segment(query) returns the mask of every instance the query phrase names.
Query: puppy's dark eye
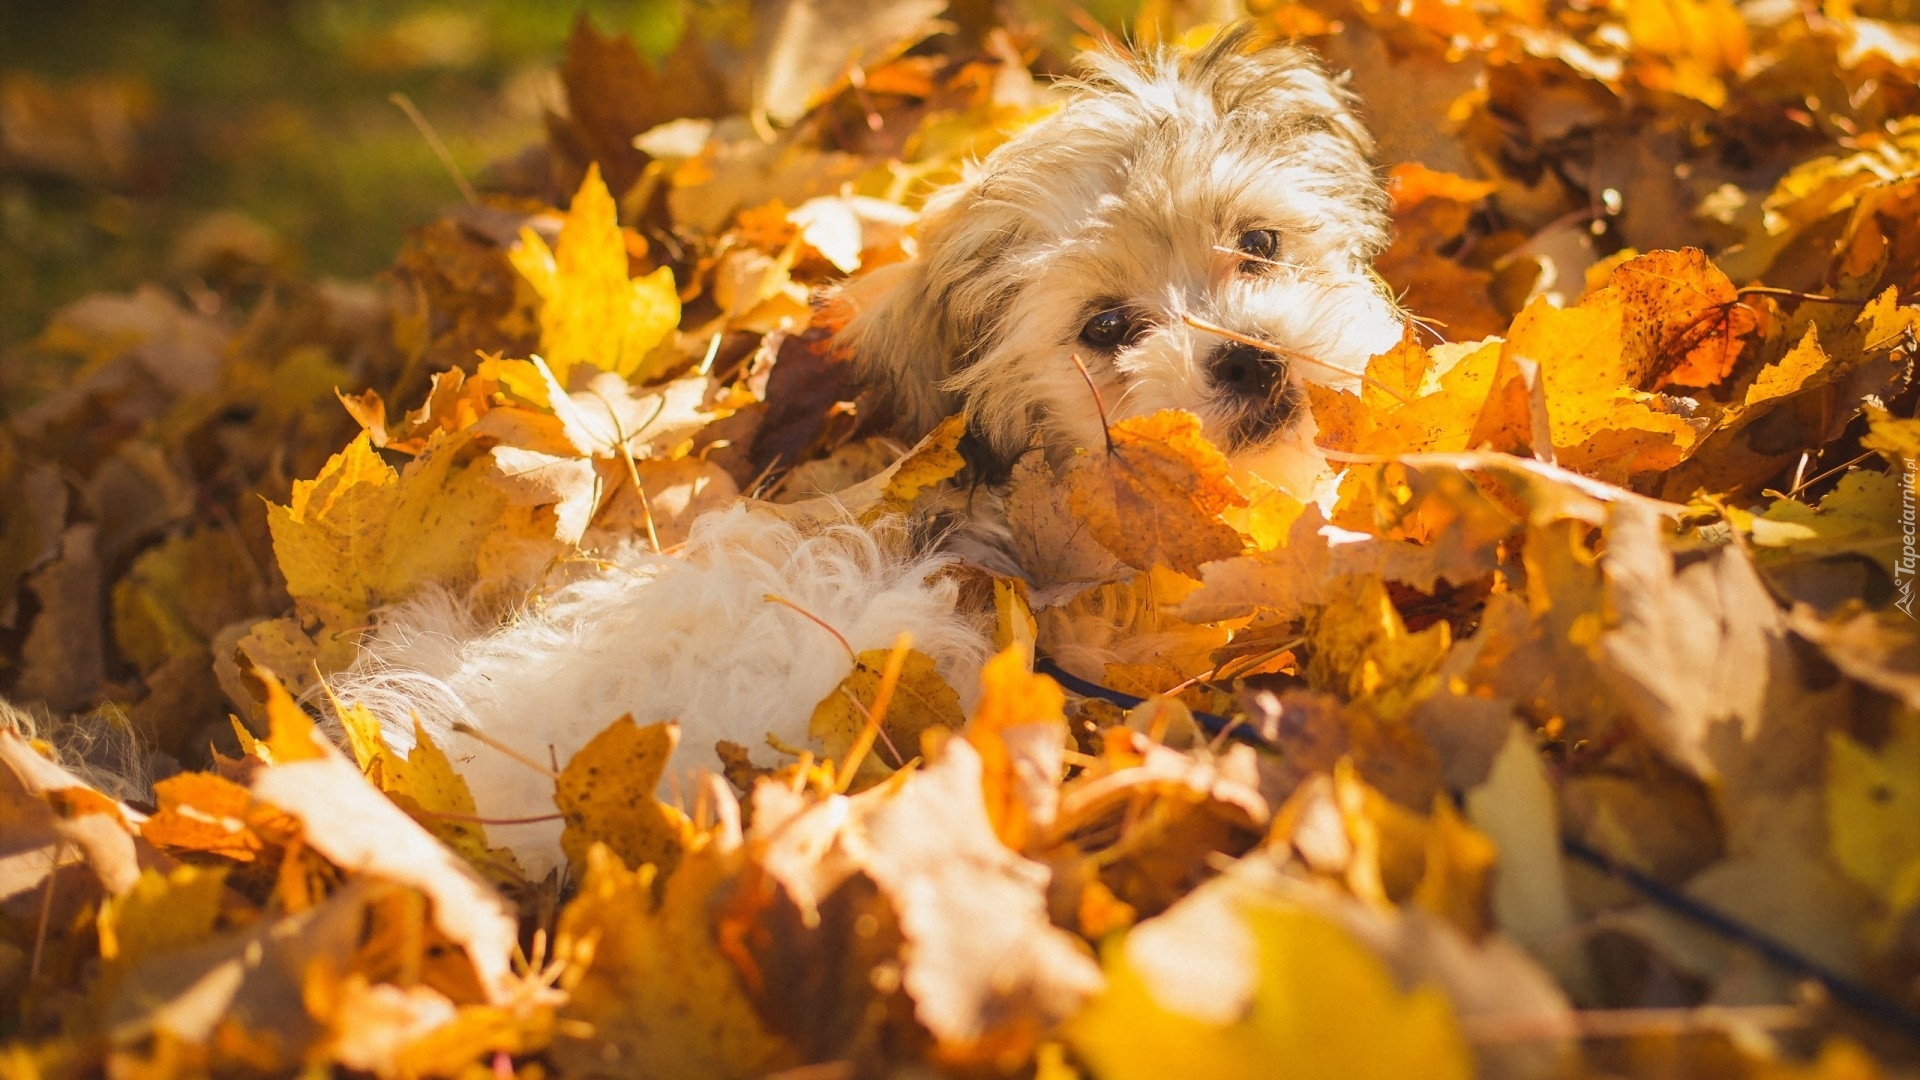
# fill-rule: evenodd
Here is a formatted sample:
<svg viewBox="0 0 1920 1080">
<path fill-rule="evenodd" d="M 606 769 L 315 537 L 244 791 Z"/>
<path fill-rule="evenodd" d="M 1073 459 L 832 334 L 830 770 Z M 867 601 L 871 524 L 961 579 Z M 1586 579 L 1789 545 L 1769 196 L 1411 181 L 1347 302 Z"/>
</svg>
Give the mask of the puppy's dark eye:
<svg viewBox="0 0 1920 1080">
<path fill-rule="evenodd" d="M 1116 308 L 1102 311 L 1092 316 L 1083 326 L 1080 337 L 1083 342 L 1096 348 L 1109 349 L 1124 343 L 1133 336 L 1134 326 L 1132 318 L 1124 309 Z"/>
<path fill-rule="evenodd" d="M 1266 260 L 1272 259 L 1278 251 L 1279 239 L 1277 232 L 1269 229 L 1256 229 L 1244 232 L 1237 238 L 1236 245 L 1238 251 L 1255 259 Z"/>
</svg>

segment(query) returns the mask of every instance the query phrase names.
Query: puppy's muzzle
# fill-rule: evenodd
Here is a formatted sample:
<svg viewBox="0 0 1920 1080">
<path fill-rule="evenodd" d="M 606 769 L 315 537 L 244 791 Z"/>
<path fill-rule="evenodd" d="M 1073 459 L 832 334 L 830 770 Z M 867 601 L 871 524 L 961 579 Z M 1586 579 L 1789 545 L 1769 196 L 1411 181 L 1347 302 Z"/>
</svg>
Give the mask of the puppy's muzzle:
<svg viewBox="0 0 1920 1080">
<path fill-rule="evenodd" d="M 1227 342 L 1217 350 L 1207 364 L 1209 381 L 1225 412 L 1233 418 L 1228 431 L 1229 449 L 1236 451 L 1256 446 L 1267 441 L 1285 429 L 1297 416 L 1301 402 L 1299 392 L 1290 384 L 1288 362 L 1268 351 L 1242 342 Z"/>
</svg>

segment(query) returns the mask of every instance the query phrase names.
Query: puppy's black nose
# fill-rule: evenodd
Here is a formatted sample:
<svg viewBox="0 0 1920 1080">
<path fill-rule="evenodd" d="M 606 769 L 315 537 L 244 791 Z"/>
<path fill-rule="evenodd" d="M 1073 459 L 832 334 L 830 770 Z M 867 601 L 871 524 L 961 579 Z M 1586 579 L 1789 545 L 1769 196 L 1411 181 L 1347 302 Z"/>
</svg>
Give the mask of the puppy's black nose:
<svg viewBox="0 0 1920 1080">
<path fill-rule="evenodd" d="M 1259 399 L 1267 397 L 1284 374 L 1282 361 L 1265 351 L 1242 343 L 1229 343 L 1213 358 L 1210 373 L 1213 383 L 1223 391 L 1241 397 Z"/>
</svg>

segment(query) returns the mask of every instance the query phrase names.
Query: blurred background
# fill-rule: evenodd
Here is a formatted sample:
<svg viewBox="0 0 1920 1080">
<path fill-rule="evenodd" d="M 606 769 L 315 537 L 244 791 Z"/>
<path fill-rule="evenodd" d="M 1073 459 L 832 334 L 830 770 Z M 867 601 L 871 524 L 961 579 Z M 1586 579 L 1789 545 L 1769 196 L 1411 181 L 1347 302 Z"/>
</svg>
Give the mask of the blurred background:
<svg viewBox="0 0 1920 1080">
<path fill-rule="evenodd" d="M 403 93 L 437 133 L 460 170 L 470 176 L 541 138 L 541 115 L 560 101 L 555 75 L 574 16 L 583 9 L 603 30 L 631 34 L 642 51 L 658 57 L 678 37 L 683 8 L 660 0 L 600 0 L 579 4 L 416 0 L 0 0 L 0 347 L 35 335 L 54 309 L 93 291 L 127 289 L 144 280 L 180 283 L 224 252 L 313 277 L 369 275 L 390 263 L 407 226 L 427 221 L 461 194 L 431 145 L 391 96 Z"/>
</svg>

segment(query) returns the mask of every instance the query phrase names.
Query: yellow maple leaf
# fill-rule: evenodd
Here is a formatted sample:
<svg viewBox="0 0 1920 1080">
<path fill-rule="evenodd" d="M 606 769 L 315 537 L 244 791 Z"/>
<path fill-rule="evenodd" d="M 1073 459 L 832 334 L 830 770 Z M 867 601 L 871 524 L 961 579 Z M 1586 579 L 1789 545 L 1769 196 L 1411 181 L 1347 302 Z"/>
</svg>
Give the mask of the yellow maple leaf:
<svg viewBox="0 0 1920 1080">
<path fill-rule="evenodd" d="M 123 970 L 142 959 L 196 943 L 212 933 L 219 911 L 227 870 L 179 864 L 164 873 L 152 868 L 145 870 L 129 892 L 104 899 L 96 927 L 102 960 Z"/>
<path fill-rule="evenodd" d="M 399 475 L 376 454 L 365 431 L 330 459 L 314 481 L 295 481 L 288 505 L 268 507 L 268 523 L 274 538 L 276 556 L 291 595 L 345 621 L 365 613 L 379 601 L 374 582 L 382 571 L 382 545 Z"/>
<path fill-rule="evenodd" d="M 258 585 L 245 570 L 247 556 L 235 533 L 217 529 L 204 529 L 157 544 L 137 558 L 127 575 L 115 584 L 112 595 L 115 640 L 143 671 L 150 671 L 171 658 L 203 650 L 218 628 L 244 613 L 259 610 Z"/>
<path fill-rule="evenodd" d="M 1311 658 L 1306 671 L 1310 684 L 1331 689 L 1351 699 L 1368 701 L 1379 716 L 1390 719 L 1401 715 L 1423 692 L 1423 683 L 1445 657 L 1452 643 L 1449 626 L 1443 621 L 1417 632 L 1409 632 L 1379 580 L 1348 578 L 1346 586 L 1347 597 L 1315 610 L 1308 617 L 1307 640 Z"/>
<path fill-rule="evenodd" d="M 1775 499 L 1759 517 L 1750 517 L 1737 510 L 1728 514 L 1735 524 L 1747 525 L 1759 564 L 1766 565 L 1770 557 L 1791 563 L 1822 556 L 1863 556 L 1880 564 L 1891 578 L 1897 579 L 1896 561 L 1901 555 L 1900 479 L 1888 474 L 1861 470 L 1848 473 L 1815 507 L 1787 498 Z"/>
<path fill-rule="evenodd" d="M 679 740 L 679 725 L 667 721 L 642 727 L 623 716 L 574 754 L 560 774 L 556 787 L 556 802 L 566 822 L 560 843 L 572 866 L 586 867 L 590 850 L 607 850 L 631 867 L 655 866 L 662 875 L 670 875 L 698 834 L 684 813 L 657 800 L 653 793 Z"/>
<path fill-rule="evenodd" d="M 264 710 L 269 728 L 269 736 L 255 745 L 271 764 L 282 766 L 295 762 L 320 759 L 332 752 L 313 720 L 293 699 L 284 686 L 273 674 L 263 669 L 255 668 L 248 674 L 264 691 Z"/>
<path fill-rule="evenodd" d="M 908 650 L 882 720 L 877 745 L 860 760 L 858 787 L 881 779 L 920 753 L 924 733 L 938 729 L 957 730 L 964 720 L 958 694 L 938 673 L 931 658 L 916 650 Z M 823 755 L 842 764 L 867 725 L 892 649 L 874 649 L 858 653 L 854 670 L 817 705 L 809 721 L 809 735 L 820 744 Z"/>
<path fill-rule="evenodd" d="M 511 881 L 525 877 L 510 850 L 491 848 L 477 816 L 477 805 L 466 782 L 443 751 L 415 719 L 412 748 L 404 753 L 389 745 L 374 715 L 362 704 L 347 705 L 328 694 L 334 715 L 347 739 L 348 749 L 370 781 L 431 833 L 495 881 Z"/>
<path fill-rule="evenodd" d="M 637 280 L 627 277 L 627 250 L 616 218 L 616 206 L 595 165 L 590 165 L 570 207 L 557 244 L 552 250 L 531 228 L 521 230 L 519 245 L 509 257 L 540 298 L 541 354 L 564 387 L 575 365 L 584 364 L 632 379 L 644 379 L 656 372 L 649 359 L 679 324 L 680 308 L 671 270 L 664 266 Z"/>
<path fill-rule="evenodd" d="M 1430 986 L 1402 993 L 1382 962 L 1337 925 L 1323 917 L 1277 901 L 1250 898 L 1235 905 L 1241 923 L 1211 937 L 1190 942 L 1181 963 L 1192 968 L 1251 965 L 1235 999 L 1209 1004 L 1192 1002 L 1193 990 L 1176 985 L 1183 975 L 1168 963 L 1140 964 L 1128 946 L 1133 936 L 1145 933 L 1149 923 L 1101 949 L 1108 988 L 1066 1026 L 1068 1041 L 1100 1080 L 1129 1080 L 1177 1076 L 1293 1080 L 1397 1080 L 1416 1076 L 1432 1080 L 1463 1080 L 1473 1074 L 1472 1059 L 1444 997 Z M 1204 986 L 1209 980 L 1195 971 L 1194 982 Z M 1230 943 L 1232 955 L 1217 955 Z"/>
<path fill-rule="evenodd" d="M 268 523 L 289 594 L 328 628 L 324 638 L 363 624 L 373 608 L 402 599 L 428 584 L 453 584 L 479 578 L 497 588 L 513 588 L 511 575 L 487 573 L 525 559 L 527 551 L 556 541 L 553 510 L 517 496 L 471 429 L 451 434 L 433 433 L 421 454 L 398 473 L 379 457 L 365 431 L 330 459 L 313 481 L 296 481 L 288 505 L 269 505 Z"/>
<path fill-rule="evenodd" d="M 1615 0 L 1610 6 L 1622 16 L 1636 52 L 1666 61 L 1666 67 L 1646 65 L 1639 74 L 1648 84 L 1689 96 L 1717 109 L 1727 102 L 1726 78 L 1739 74 L 1747 63 L 1751 47 L 1745 22 L 1732 0 Z"/>
<path fill-rule="evenodd" d="M 1515 319 L 1504 348 L 1510 355 L 1540 364 L 1549 431 L 1560 465 L 1614 482 L 1676 466 L 1697 442 L 1699 424 L 1662 408 L 1654 397 L 1635 388 L 1642 373 L 1633 367 L 1623 338 L 1625 310 L 1617 292 L 1603 289 L 1571 309 L 1559 309 L 1542 299 L 1533 300 Z"/>
<path fill-rule="evenodd" d="M 1892 465 L 1903 470 L 1912 462 L 1920 459 L 1920 419 L 1893 417 L 1886 409 L 1870 404 L 1865 410 L 1869 420 L 1869 434 L 1861 440 L 1861 448 L 1876 451 Z"/>
<path fill-rule="evenodd" d="M 965 433 L 966 421 L 962 414 L 945 419 L 893 468 L 883 490 L 883 504 L 904 510 L 909 508 L 921 492 L 958 474 L 966 463 L 957 446 Z"/>
<path fill-rule="evenodd" d="M 1895 915 L 1920 905 L 1920 834 L 1912 826 L 1920 817 L 1920 720 L 1909 712 L 1896 716 L 1891 734 L 1879 747 L 1867 747 L 1838 732 L 1829 732 L 1826 792 L 1826 813 L 1834 860 L 1846 874 L 1877 892 Z"/>
</svg>

